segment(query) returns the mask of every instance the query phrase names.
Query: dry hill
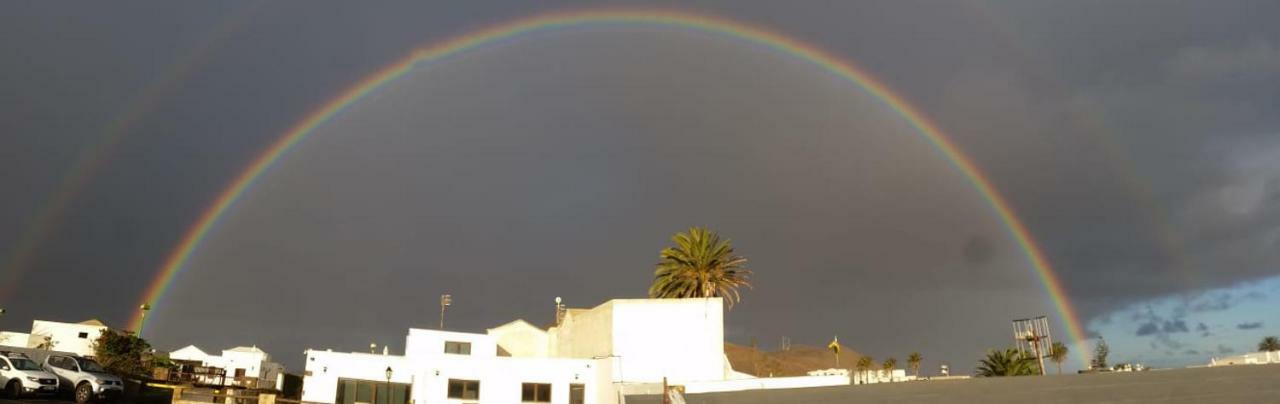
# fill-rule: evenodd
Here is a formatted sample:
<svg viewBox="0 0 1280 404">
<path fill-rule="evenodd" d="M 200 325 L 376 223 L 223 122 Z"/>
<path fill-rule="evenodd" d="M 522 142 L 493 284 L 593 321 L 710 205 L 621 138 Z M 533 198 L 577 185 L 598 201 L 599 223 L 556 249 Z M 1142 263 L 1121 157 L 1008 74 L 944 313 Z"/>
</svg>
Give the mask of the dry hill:
<svg viewBox="0 0 1280 404">
<path fill-rule="evenodd" d="M 776 377 L 787 376 L 802 376 L 813 370 L 835 368 L 835 357 L 828 348 L 803 345 L 792 345 L 789 350 L 769 352 L 763 351 L 753 351 L 752 347 L 725 343 L 725 352 L 734 370 L 757 376 L 766 377 L 771 375 Z M 850 348 L 841 344 L 840 368 L 852 369 L 862 355 Z"/>
</svg>

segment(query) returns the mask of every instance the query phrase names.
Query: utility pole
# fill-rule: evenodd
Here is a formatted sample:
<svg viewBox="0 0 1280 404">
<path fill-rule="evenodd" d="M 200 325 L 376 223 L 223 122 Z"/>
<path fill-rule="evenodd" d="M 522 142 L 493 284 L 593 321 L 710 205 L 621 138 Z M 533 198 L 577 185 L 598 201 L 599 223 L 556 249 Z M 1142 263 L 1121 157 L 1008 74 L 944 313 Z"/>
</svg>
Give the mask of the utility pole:
<svg viewBox="0 0 1280 404">
<path fill-rule="evenodd" d="M 451 306 L 452 300 L 450 294 L 442 294 L 440 298 L 440 310 L 439 329 L 442 330 L 444 329 L 444 322 L 446 307 Z"/>
<path fill-rule="evenodd" d="M 136 331 L 136 335 L 140 338 L 142 337 L 142 332 L 143 332 L 148 313 L 151 309 L 151 305 L 143 303 L 139 308 L 141 311 L 141 315 L 138 328 Z"/>
</svg>

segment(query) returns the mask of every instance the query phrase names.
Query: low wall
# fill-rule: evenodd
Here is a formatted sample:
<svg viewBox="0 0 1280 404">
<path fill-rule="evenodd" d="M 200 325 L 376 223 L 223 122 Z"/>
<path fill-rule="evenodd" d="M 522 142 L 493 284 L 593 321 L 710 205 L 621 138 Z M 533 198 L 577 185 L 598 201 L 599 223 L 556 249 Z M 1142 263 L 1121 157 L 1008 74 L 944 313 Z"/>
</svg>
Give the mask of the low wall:
<svg viewBox="0 0 1280 404">
<path fill-rule="evenodd" d="M 771 389 L 784 389 L 850 385 L 850 380 L 849 376 L 812 376 L 759 378 L 690 383 L 685 384 L 685 392 L 690 394 Z"/>
</svg>

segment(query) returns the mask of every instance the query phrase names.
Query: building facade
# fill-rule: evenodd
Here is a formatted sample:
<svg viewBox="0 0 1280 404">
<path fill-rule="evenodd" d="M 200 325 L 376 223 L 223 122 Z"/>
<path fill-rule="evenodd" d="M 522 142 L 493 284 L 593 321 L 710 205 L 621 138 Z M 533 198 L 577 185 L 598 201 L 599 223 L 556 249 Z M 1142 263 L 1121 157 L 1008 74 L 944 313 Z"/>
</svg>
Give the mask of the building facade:
<svg viewBox="0 0 1280 404">
<path fill-rule="evenodd" d="M 396 403 L 435 403 L 522 402 L 568 404 L 616 404 L 627 394 L 658 394 L 664 381 L 692 392 L 771 388 L 788 388 L 849 384 L 849 375 L 756 379 L 733 370 L 724 354 L 722 299 L 615 299 L 589 309 L 568 309 L 558 316 L 560 322 L 544 330 L 520 319 L 488 330 L 485 334 L 409 329 L 403 355 L 307 350 L 302 401 L 351 404 L 363 402 Z"/>
<path fill-rule="evenodd" d="M 56 351 L 84 356 L 94 356 L 93 348 L 95 340 L 109 327 L 97 320 L 88 320 L 78 323 L 69 323 L 39 320 L 35 320 L 32 324 L 31 333 L 5 332 L 0 332 L 0 346 Z"/>
<path fill-rule="evenodd" d="M 170 353 L 170 359 L 178 362 L 199 363 L 200 367 L 213 368 L 225 371 L 222 377 L 213 376 L 212 372 L 201 372 L 205 374 L 198 376 L 199 380 L 193 380 L 198 384 L 232 386 L 281 390 L 285 371 L 283 365 L 271 361 L 270 355 L 255 346 L 247 347 L 236 347 L 222 351 L 220 356 L 208 354 L 193 344 Z"/>
</svg>

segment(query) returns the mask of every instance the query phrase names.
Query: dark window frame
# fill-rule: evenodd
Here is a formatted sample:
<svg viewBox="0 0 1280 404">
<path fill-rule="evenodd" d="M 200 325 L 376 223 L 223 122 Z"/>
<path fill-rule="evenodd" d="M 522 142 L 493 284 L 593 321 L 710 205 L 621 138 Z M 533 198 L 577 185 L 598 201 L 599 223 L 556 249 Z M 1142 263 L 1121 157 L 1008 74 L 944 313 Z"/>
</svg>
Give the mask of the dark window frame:
<svg viewBox="0 0 1280 404">
<path fill-rule="evenodd" d="M 585 384 L 577 383 L 571 383 L 569 389 L 569 404 L 585 404 L 586 388 Z M 575 397 L 575 393 L 579 393 L 581 394 Z"/>
<path fill-rule="evenodd" d="M 480 380 L 452 379 L 448 379 L 447 397 L 451 399 L 476 400 L 480 399 Z M 458 386 L 456 395 L 455 392 L 455 385 Z"/>
<path fill-rule="evenodd" d="M 548 403 L 552 401 L 552 385 L 549 383 L 521 383 L 521 402 L 532 403 Z"/>
<path fill-rule="evenodd" d="M 459 341 L 445 341 L 444 346 L 444 353 L 448 354 L 465 355 L 471 355 L 471 349 L 472 345 L 471 342 Z"/>
</svg>

